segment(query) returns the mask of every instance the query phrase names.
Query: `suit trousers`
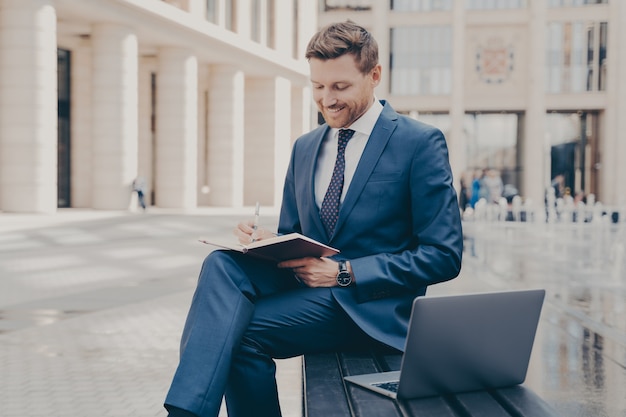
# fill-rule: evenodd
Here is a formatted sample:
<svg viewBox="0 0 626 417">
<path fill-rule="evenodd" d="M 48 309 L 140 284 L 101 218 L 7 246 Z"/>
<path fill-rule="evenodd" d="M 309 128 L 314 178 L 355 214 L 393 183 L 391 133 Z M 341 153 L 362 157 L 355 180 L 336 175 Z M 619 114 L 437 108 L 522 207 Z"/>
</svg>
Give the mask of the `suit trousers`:
<svg viewBox="0 0 626 417">
<path fill-rule="evenodd" d="M 180 349 L 180 360 L 165 402 L 165 407 L 172 406 L 189 411 L 201 417 L 213 417 L 218 415 L 223 396 L 225 396 L 229 417 L 267 416 L 276 417 L 281 415 L 275 376 L 275 358 L 288 358 L 308 353 L 355 349 L 377 343 L 358 328 L 335 300 L 332 291 L 353 291 L 355 288 L 310 288 L 302 286 L 294 277 L 291 271 L 277 268 L 273 263 L 255 259 L 239 252 L 218 250 L 211 253 L 204 261 L 183 332 Z"/>
</svg>

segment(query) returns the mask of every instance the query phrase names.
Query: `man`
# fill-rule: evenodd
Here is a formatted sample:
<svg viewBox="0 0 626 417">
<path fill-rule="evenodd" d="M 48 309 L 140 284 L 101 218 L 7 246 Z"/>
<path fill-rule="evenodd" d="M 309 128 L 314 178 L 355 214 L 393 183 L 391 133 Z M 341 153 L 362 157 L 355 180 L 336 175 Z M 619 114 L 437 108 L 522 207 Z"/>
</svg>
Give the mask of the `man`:
<svg viewBox="0 0 626 417">
<path fill-rule="evenodd" d="M 138 202 L 140 206 L 144 212 L 146 210 L 145 197 L 145 193 L 146 185 L 145 180 L 144 178 L 140 176 L 135 179 L 132 184 L 133 188 L 134 191 L 137 192 L 138 198 Z"/>
<path fill-rule="evenodd" d="M 180 362 L 165 403 L 172 416 L 216 416 L 224 393 L 229 417 L 280 416 L 273 358 L 286 358 L 308 353 L 354 349 L 379 344 L 403 351 L 412 300 L 426 291 L 426 286 L 456 277 L 461 269 L 462 237 L 459 209 L 450 170 L 445 139 L 439 130 L 398 114 L 386 103 L 375 99 L 374 90 L 382 78 L 376 42 L 364 28 L 350 22 L 326 26 L 310 40 L 306 56 L 309 61 L 314 100 L 327 123 L 296 140 L 286 176 L 278 233 L 298 232 L 340 249 L 337 257 L 295 259 L 275 264 L 230 251 L 214 251 L 205 259 L 183 334 Z M 252 221 L 240 223 L 234 232 L 242 243 L 271 236 L 268 230 L 254 230 Z M 341 203 L 339 213 L 333 216 L 332 195 Z M 348 141 L 344 151 L 337 146 Z M 338 132 L 347 127 L 355 132 Z"/>
</svg>

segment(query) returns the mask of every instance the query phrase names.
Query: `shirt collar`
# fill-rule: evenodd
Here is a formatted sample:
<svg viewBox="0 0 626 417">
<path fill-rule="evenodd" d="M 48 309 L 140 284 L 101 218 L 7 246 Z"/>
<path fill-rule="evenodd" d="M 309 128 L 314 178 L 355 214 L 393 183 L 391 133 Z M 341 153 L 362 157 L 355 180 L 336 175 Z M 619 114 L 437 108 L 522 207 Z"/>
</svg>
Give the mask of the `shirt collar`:
<svg viewBox="0 0 626 417">
<path fill-rule="evenodd" d="M 353 130 L 356 132 L 361 133 L 369 137 L 383 109 L 383 106 L 378 99 L 374 96 L 374 103 L 370 107 L 361 117 L 351 124 L 348 128 Z M 339 129 L 333 129 L 333 134 L 336 135 Z"/>
</svg>

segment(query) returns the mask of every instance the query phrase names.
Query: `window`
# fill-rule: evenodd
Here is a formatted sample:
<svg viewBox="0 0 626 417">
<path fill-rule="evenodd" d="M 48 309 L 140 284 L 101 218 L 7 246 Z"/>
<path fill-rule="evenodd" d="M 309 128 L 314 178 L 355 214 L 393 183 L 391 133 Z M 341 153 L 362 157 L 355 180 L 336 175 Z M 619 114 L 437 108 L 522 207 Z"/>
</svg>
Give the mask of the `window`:
<svg viewBox="0 0 626 417">
<path fill-rule="evenodd" d="M 226 29 L 232 31 L 236 31 L 236 23 L 235 21 L 236 17 L 234 12 L 236 9 L 236 0 L 228 0 L 224 1 L 216 0 L 206 0 L 206 19 L 210 22 L 222 26 Z M 223 23 L 221 19 L 224 19 Z"/>
<path fill-rule="evenodd" d="M 590 5 L 601 4 L 608 4 L 608 0 L 548 0 L 548 7 L 553 8 L 570 7 L 574 7 Z"/>
<path fill-rule="evenodd" d="M 575 22 L 552 22 L 548 24 L 547 36 L 546 67 L 546 88 L 549 93 L 574 93 L 586 91 L 602 91 L 606 89 L 606 77 L 605 73 L 606 55 L 607 22 L 586 22 L 579 21 Z"/>
<path fill-rule="evenodd" d="M 209 22 L 216 24 L 218 23 L 218 19 L 217 0 L 207 0 L 206 9 L 206 17 Z"/>
<path fill-rule="evenodd" d="M 251 39 L 256 42 L 263 44 L 271 48 L 275 48 L 274 15 L 274 0 L 252 0 L 251 27 Z"/>
<path fill-rule="evenodd" d="M 493 10 L 514 9 L 527 8 L 527 0 L 466 0 L 466 9 L 471 10 Z"/>
<path fill-rule="evenodd" d="M 371 4 L 373 0 L 320 0 L 320 6 L 322 11 L 345 10 L 351 10 L 355 11 L 366 10 L 371 10 Z"/>
<path fill-rule="evenodd" d="M 223 2 L 225 9 L 225 14 L 224 12 L 225 20 L 225 28 L 232 31 L 236 31 L 236 26 L 235 22 L 236 18 L 234 11 L 237 9 L 235 4 L 236 0 L 230 0 Z"/>
<path fill-rule="evenodd" d="M 71 87 L 70 83 L 71 75 L 71 51 L 57 48 L 57 72 L 58 94 L 58 113 L 57 138 L 57 207 L 71 207 L 71 116 Z"/>
<path fill-rule="evenodd" d="M 452 72 L 451 68 L 452 56 L 452 31 L 450 26 L 415 26 L 411 27 L 399 27 L 391 29 L 391 50 L 390 65 L 391 69 L 390 90 L 393 95 L 445 95 L 451 93 Z"/>
<path fill-rule="evenodd" d="M 415 11 L 419 12 L 440 11 L 448 11 L 452 9 L 452 0 L 391 0 L 391 9 L 394 11 L 407 11 L 411 12 Z"/>
<path fill-rule="evenodd" d="M 251 39 L 256 42 L 260 43 L 262 36 L 262 29 L 263 29 L 261 20 L 260 16 L 262 12 L 261 4 L 261 0 L 253 0 L 251 6 L 252 6 L 251 15 Z"/>
<path fill-rule="evenodd" d="M 293 59 L 299 59 L 300 30 L 299 23 L 299 13 L 298 0 L 293 0 L 293 32 L 292 55 Z"/>
<path fill-rule="evenodd" d="M 606 54 L 607 48 L 608 26 L 607 22 L 601 22 L 599 28 L 600 34 L 599 39 L 598 62 L 599 67 L 598 76 L 598 90 L 602 91 L 606 91 Z"/>
<path fill-rule="evenodd" d="M 425 113 L 411 112 L 407 114 L 413 118 L 438 128 L 443 132 L 447 140 L 451 129 L 451 119 L 449 113 L 431 113 L 429 112 Z"/>
<path fill-rule="evenodd" d="M 559 175 L 563 176 L 564 187 L 569 187 L 573 196 L 581 192 L 592 193 L 597 192 L 597 176 L 596 165 L 599 161 L 599 153 L 598 134 L 599 116 L 597 112 L 580 112 L 548 113 L 546 119 L 546 132 L 547 140 L 550 146 L 550 178 L 552 179 Z"/>
<path fill-rule="evenodd" d="M 493 113 L 489 114 L 469 113 L 465 115 L 464 132 L 466 136 L 467 150 L 467 166 L 472 169 L 493 169 L 499 173 L 504 184 L 510 184 L 519 190 L 520 182 L 519 175 L 520 169 L 518 162 L 518 126 L 520 115 L 513 113 Z"/>
</svg>

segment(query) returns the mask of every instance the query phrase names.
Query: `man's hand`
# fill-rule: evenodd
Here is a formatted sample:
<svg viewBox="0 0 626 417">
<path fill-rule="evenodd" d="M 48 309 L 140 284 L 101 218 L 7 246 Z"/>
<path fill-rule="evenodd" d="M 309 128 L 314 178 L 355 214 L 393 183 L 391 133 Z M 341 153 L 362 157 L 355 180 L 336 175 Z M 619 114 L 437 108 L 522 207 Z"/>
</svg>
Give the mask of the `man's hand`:
<svg viewBox="0 0 626 417">
<path fill-rule="evenodd" d="M 246 245 L 255 241 L 271 238 L 276 236 L 275 234 L 266 229 L 259 227 L 255 229 L 253 220 L 249 220 L 247 221 L 243 221 L 239 223 L 233 232 L 238 239 L 241 244 Z"/>
<path fill-rule="evenodd" d="M 305 285 L 309 287 L 332 287 L 338 285 L 336 279 L 338 272 L 338 263 L 332 259 L 326 258 L 307 257 L 280 262 L 278 265 L 279 268 L 288 268 L 292 269 L 295 278 L 302 282 Z"/>
</svg>

